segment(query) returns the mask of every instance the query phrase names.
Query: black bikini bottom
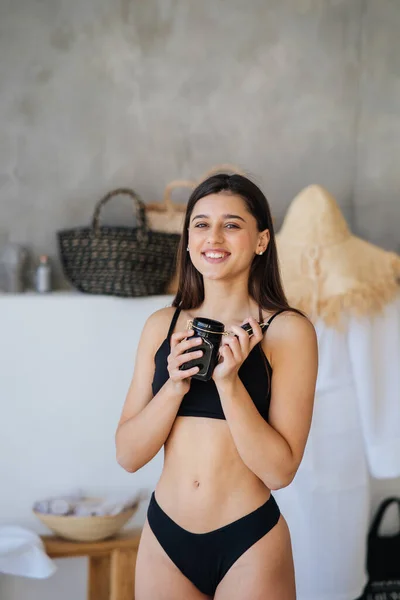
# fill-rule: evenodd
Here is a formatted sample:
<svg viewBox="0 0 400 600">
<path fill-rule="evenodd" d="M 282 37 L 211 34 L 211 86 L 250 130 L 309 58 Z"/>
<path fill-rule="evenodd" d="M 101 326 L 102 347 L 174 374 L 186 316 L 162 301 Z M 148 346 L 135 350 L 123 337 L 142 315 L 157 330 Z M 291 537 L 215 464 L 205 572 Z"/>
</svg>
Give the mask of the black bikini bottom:
<svg viewBox="0 0 400 600">
<path fill-rule="evenodd" d="M 147 513 L 148 523 L 158 541 L 168 556 L 178 568 L 199 590 L 205 594 L 213 596 L 219 583 L 230 568 L 242 554 L 272 529 L 278 522 L 280 515 L 280 511 L 275 500 L 271 495 L 265 503 L 254 511 L 242 517 L 235 521 L 210 532 L 202 533 L 192 533 L 182 528 L 169 517 L 162 509 L 157 502 L 153 491 Z"/>
</svg>

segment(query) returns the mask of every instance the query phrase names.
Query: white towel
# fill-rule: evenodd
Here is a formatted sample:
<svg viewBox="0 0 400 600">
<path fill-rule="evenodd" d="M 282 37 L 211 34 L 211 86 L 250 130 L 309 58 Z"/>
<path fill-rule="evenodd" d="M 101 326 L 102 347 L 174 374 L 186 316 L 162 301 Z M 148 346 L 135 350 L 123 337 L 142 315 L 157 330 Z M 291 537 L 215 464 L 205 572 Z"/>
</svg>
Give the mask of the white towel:
<svg viewBox="0 0 400 600">
<path fill-rule="evenodd" d="M 77 490 L 69 494 L 56 497 L 50 497 L 35 502 L 32 509 L 43 514 L 66 515 L 73 513 L 75 505 L 83 500 L 84 496 L 81 490 Z"/>
<path fill-rule="evenodd" d="M 46 514 L 80 516 L 84 517 L 91 516 L 95 516 L 116 515 L 130 508 L 136 506 L 144 497 L 144 493 L 142 489 L 134 494 L 130 493 L 112 493 L 102 498 L 90 500 L 86 499 L 83 495 L 79 496 L 63 496 L 56 498 L 48 498 L 35 502 L 33 507 L 35 511 Z"/>
<path fill-rule="evenodd" d="M 49 558 L 45 551 L 43 542 L 39 536 L 31 531 L 18 526 L 2 526 L 0 529 L 0 573 L 22 576 L 41 579 L 50 577 L 57 568 L 55 562 Z"/>
</svg>

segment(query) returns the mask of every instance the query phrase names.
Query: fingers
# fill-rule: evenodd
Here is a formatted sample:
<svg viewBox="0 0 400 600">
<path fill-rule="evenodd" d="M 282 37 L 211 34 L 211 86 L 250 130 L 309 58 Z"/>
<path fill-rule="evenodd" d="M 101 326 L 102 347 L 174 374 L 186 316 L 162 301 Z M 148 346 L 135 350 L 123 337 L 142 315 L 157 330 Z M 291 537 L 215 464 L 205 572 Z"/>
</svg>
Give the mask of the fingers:
<svg viewBox="0 0 400 600">
<path fill-rule="evenodd" d="M 199 367 L 195 366 L 188 369 L 181 370 L 180 367 L 184 364 L 193 359 L 200 358 L 203 354 L 202 350 L 198 350 L 195 348 L 202 343 L 202 339 L 199 336 L 193 337 L 194 333 L 192 329 L 181 332 L 176 332 L 171 337 L 171 352 L 167 359 L 170 378 L 176 381 L 191 377 L 199 371 Z"/>
<path fill-rule="evenodd" d="M 193 350 L 195 351 L 185 353 L 183 354 L 179 354 L 178 356 L 172 357 L 171 358 L 175 367 L 179 367 L 183 364 L 189 361 L 200 357 L 204 355 L 202 350 Z"/>
<path fill-rule="evenodd" d="M 247 355 L 246 349 L 241 347 L 241 344 L 237 336 L 231 335 L 225 336 L 221 347 L 222 352 L 221 355 L 225 358 L 229 356 L 229 353 L 224 355 L 224 350 L 228 348 L 231 353 L 233 358 L 237 363 L 241 363 Z"/>
<path fill-rule="evenodd" d="M 253 332 L 250 336 L 247 331 L 246 334 L 249 338 L 251 342 L 252 347 L 261 341 L 263 337 L 263 332 L 258 322 L 255 318 L 251 317 L 249 317 L 243 321 L 242 325 L 249 323 L 252 329 Z M 245 331 L 242 329 L 241 327 L 242 331 Z"/>
<path fill-rule="evenodd" d="M 237 360 L 233 354 L 232 348 L 231 347 L 229 343 L 225 344 L 221 345 L 219 349 L 219 354 L 223 362 L 228 366 L 232 364 L 233 365 L 239 362 L 240 364 L 241 360 Z"/>
<path fill-rule="evenodd" d="M 230 345 L 235 356 L 240 351 L 243 361 L 247 356 L 250 349 L 250 339 L 248 333 L 241 328 L 241 327 L 233 324 L 230 328 L 234 336 L 227 336 L 227 339 Z"/>
<path fill-rule="evenodd" d="M 179 332 L 176 332 L 171 335 L 170 341 L 170 345 L 171 349 L 175 348 L 177 345 L 179 343 L 187 338 L 189 338 L 194 335 L 194 331 L 193 329 L 190 329 Z"/>
<path fill-rule="evenodd" d="M 183 380 L 192 376 L 199 371 L 199 366 L 193 366 L 187 369 L 180 369 L 181 366 L 189 361 L 202 356 L 202 351 L 196 351 L 175 356 L 172 354 L 170 354 L 167 360 L 168 365 L 167 368 L 171 379 L 175 381 Z"/>
<path fill-rule="evenodd" d="M 241 327 L 236 325 L 233 325 L 229 328 L 235 336 L 226 336 L 223 340 L 223 344 L 228 344 L 236 360 L 239 360 L 239 356 L 243 360 L 247 357 L 249 353 L 254 347 L 257 344 L 262 340 L 263 334 L 257 320 L 249 316 L 242 324 L 249 323 L 254 333 L 251 335 Z"/>
<path fill-rule="evenodd" d="M 196 366 L 189 369 L 181 370 L 177 368 L 175 369 L 169 370 L 170 379 L 171 379 L 176 382 L 176 381 L 188 379 L 194 375 L 199 372 L 199 367 Z"/>
<path fill-rule="evenodd" d="M 174 333 L 171 337 L 171 351 L 174 351 L 175 354 L 179 354 L 185 351 L 202 343 L 202 338 L 198 336 L 193 337 L 193 330 L 186 330 L 188 331 Z"/>
</svg>

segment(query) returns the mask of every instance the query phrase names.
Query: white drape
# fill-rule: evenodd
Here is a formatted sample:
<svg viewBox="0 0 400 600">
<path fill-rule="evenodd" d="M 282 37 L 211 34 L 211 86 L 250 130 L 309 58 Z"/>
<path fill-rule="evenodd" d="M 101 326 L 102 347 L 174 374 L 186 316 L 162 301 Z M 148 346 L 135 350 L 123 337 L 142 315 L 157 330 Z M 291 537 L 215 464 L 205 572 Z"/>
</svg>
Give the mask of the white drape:
<svg viewBox="0 0 400 600">
<path fill-rule="evenodd" d="M 391 478 L 400 476 L 400 296 L 395 302 L 387 306 L 383 314 L 370 319 L 349 318 L 345 330 L 341 332 L 327 327 L 321 321 L 316 324 L 319 347 L 319 367 L 313 421 L 303 461 L 295 478 L 290 486 L 274 494 L 290 528 L 294 554 L 298 600 L 351 600 L 360 596 L 366 581 L 365 563 L 366 551 L 366 539 L 370 515 L 370 475 L 376 478 Z"/>
</svg>

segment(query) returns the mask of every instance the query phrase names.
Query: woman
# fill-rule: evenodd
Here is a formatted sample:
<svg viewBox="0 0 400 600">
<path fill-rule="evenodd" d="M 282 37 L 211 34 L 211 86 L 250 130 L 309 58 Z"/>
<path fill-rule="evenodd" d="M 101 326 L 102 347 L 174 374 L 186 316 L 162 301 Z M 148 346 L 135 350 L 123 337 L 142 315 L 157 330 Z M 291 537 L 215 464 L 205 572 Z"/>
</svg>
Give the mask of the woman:
<svg viewBox="0 0 400 600">
<path fill-rule="evenodd" d="M 179 287 L 172 306 L 158 311 L 147 319 L 139 344 L 134 373 L 116 434 L 117 460 L 128 472 L 135 472 L 151 460 L 164 445 L 164 465 L 161 477 L 152 496 L 140 543 L 136 566 L 136 600 L 293 600 L 296 596 L 289 530 L 270 492 L 289 485 L 300 464 L 310 427 L 317 370 L 317 343 L 314 329 L 308 319 L 288 306 L 281 286 L 272 221 L 266 198 L 255 184 L 243 176 L 220 174 L 205 180 L 193 192 L 188 203 L 179 253 L 180 271 Z M 209 381 L 194 379 L 199 367 L 180 369 L 181 365 L 202 355 L 196 348 L 201 341 L 186 324 L 196 316 L 222 321 L 231 335 L 223 336 L 217 364 Z M 239 325 L 249 322 L 255 334 L 250 337 Z M 269 323 L 263 334 L 260 321 Z"/>
</svg>

